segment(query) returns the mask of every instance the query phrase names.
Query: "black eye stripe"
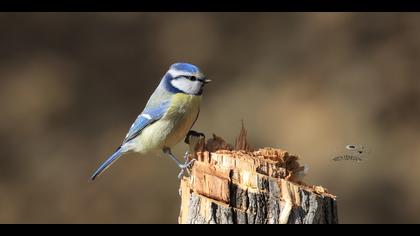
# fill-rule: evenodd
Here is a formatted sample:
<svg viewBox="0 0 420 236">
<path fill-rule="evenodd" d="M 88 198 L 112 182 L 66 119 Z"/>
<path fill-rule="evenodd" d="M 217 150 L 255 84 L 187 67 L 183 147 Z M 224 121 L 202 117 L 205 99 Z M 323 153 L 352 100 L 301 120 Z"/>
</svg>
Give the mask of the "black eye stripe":
<svg viewBox="0 0 420 236">
<path fill-rule="evenodd" d="M 197 81 L 204 82 L 204 79 L 201 79 L 194 76 L 190 76 L 180 75 L 174 78 L 175 79 L 181 78 L 183 77 L 189 79 L 191 81 Z"/>
</svg>

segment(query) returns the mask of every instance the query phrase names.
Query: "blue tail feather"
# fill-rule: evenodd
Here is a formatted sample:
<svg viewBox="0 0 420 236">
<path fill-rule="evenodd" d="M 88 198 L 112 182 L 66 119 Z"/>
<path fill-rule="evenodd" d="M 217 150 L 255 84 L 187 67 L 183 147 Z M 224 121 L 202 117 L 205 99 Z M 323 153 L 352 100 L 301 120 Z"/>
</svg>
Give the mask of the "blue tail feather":
<svg viewBox="0 0 420 236">
<path fill-rule="evenodd" d="M 123 153 L 121 147 L 120 147 L 99 167 L 91 177 L 90 179 L 93 181 L 94 180 L 113 164 L 115 161 L 121 157 Z"/>
</svg>

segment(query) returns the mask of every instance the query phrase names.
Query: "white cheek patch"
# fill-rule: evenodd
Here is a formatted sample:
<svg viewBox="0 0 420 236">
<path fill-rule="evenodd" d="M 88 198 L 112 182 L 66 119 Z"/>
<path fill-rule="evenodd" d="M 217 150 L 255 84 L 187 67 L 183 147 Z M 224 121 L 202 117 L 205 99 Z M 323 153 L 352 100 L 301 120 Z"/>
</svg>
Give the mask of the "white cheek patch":
<svg viewBox="0 0 420 236">
<path fill-rule="evenodd" d="M 193 81 L 188 80 L 190 79 L 182 78 L 178 78 L 180 79 L 175 79 L 171 81 L 172 86 L 180 90 L 185 93 L 190 94 L 198 94 L 202 86 L 202 82 L 198 81 L 199 80 Z"/>
</svg>

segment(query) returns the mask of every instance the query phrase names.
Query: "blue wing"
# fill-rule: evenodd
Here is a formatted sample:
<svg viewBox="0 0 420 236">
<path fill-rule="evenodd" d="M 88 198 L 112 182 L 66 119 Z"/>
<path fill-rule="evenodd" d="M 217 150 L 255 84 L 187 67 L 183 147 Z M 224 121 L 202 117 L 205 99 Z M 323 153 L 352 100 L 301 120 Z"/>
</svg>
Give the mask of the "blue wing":
<svg viewBox="0 0 420 236">
<path fill-rule="evenodd" d="M 142 113 L 140 114 L 132 125 L 125 138 L 123 142 L 123 144 L 128 142 L 137 137 L 141 132 L 144 128 L 163 117 L 163 116 L 166 112 L 169 106 L 169 101 L 166 101 L 162 103 L 157 107 L 149 108 L 151 107 L 146 107 Z"/>
</svg>

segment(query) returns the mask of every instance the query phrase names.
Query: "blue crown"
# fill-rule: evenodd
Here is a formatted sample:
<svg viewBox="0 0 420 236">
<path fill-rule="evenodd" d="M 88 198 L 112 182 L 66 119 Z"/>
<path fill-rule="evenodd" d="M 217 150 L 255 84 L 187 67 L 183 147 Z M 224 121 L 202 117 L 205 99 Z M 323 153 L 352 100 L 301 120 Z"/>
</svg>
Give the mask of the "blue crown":
<svg viewBox="0 0 420 236">
<path fill-rule="evenodd" d="M 170 69 L 174 69 L 179 71 L 183 71 L 193 73 L 197 73 L 199 72 L 199 68 L 191 64 L 187 63 L 176 63 L 172 65 L 171 65 Z"/>
</svg>

